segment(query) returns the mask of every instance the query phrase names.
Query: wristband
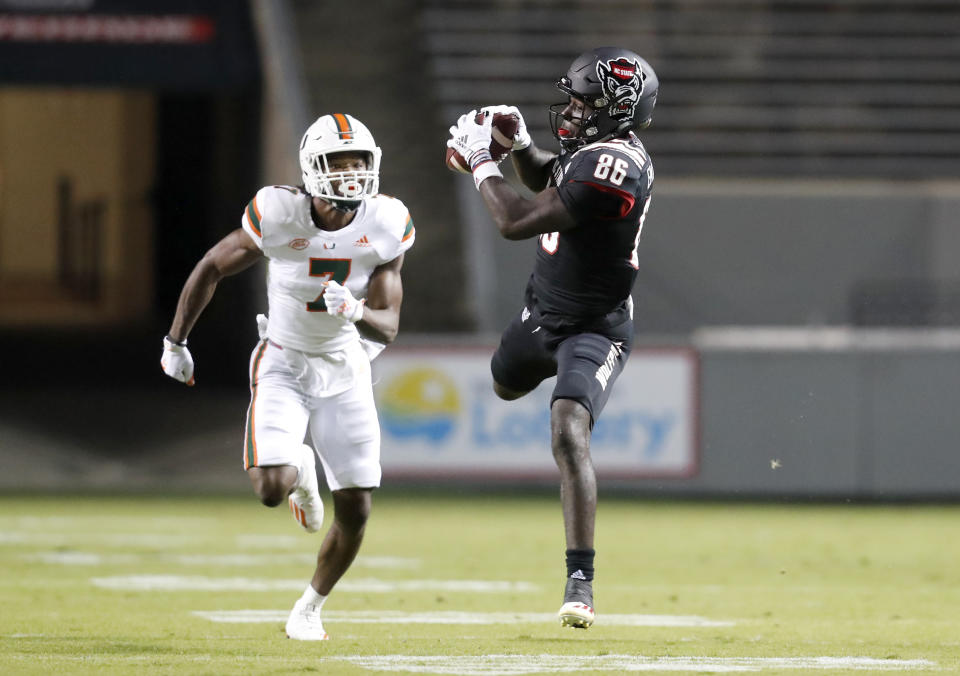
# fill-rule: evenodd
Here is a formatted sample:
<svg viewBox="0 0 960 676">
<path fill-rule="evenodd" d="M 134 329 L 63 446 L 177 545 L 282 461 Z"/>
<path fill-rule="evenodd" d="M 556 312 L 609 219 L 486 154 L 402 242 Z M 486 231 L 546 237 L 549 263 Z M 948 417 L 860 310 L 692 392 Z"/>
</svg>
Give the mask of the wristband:
<svg viewBox="0 0 960 676">
<path fill-rule="evenodd" d="M 351 322 L 356 323 L 362 319 L 365 305 L 367 299 L 360 299 L 357 304 L 357 307 L 351 315 L 347 317 Z"/>
<path fill-rule="evenodd" d="M 172 344 L 177 346 L 184 347 L 187 345 L 187 340 L 186 338 L 181 341 L 174 340 L 168 335 L 165 336 L 165 340 Z"/>
<path fill-rule="evenodd" d="M 471 171 L 474 171 L 483 164 L 493 162 L 491 153 L 490 153 L 489 149 L 484 148 L 472 153 L 469 157 L 469 162 Z"/>
<path fill-rule="evenodd" d="M 483 180 L 495 176 L 503 178 L 503 175 L 496 163 L 491 160 L 479 165 L 473 170 L 473 174 L 475 185 L 478 190 Z"/>
</svg>

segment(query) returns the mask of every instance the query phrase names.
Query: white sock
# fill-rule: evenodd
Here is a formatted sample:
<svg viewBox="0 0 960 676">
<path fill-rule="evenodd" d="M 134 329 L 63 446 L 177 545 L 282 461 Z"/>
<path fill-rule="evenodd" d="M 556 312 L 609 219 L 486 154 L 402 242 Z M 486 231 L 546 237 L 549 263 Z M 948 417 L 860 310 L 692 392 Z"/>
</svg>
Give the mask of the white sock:
<svg viewBox="0 0 960 676">
<path fill-rule="evenodd" d="M 306 589 L 300 599 L 312 605 L 317 606 L 318 610 L 323 604 L 327 597 L 316 592 L 312 586 L 312 584 L 308 584 Z"/>
<path fill-rule="evenodd" d="M 295 484 L 295 489 L 301 486 L 305 471 L 308 463 L 306 458 L 303 454 L 300 462 L 297 466 L 297 478 Z M 313 449 L 305 444 L 301 445 L 302 454 L 313 453 Z"/>
</svg>

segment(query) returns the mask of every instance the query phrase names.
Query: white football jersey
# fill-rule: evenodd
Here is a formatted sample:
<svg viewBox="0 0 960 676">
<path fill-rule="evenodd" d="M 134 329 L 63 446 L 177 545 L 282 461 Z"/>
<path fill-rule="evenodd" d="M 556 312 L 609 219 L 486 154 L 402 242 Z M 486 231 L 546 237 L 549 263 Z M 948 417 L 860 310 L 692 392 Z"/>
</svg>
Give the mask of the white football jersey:
<svg viewBox="0 0 960 676">
<path fill-rule="evenodd" d="M 315 226 L 311 217 L 311 197 L 300 189 L 288 186 L 268 186 L 260 189 L 243 214 L 242 227 L 263 251 L 268 260 L 267 287 L 269 315 L 268 338 L 277 344 L 310 353 L 328 352 L 341 349 L 351 341 L 358 340 L 359 334 L 354 324 L 329 315 L 322 297 L 324 282 L 332 279 L 347 287 L 356 298 L 366 298 L 370 276 L 375 268 L 398 257 L 413 245 L 415 237 L 413 222 L 405 205 L 398 199 L 383 195 L 363 199 L 350 225 L 336 231 L 324 231 Z"/>
</svg>

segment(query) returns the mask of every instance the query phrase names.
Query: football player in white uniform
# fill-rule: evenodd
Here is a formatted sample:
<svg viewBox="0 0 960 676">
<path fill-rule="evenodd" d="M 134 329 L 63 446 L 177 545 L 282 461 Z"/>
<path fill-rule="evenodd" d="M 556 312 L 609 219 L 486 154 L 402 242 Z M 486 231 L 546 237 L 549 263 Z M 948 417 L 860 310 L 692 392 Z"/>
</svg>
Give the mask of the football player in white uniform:
<svg viewBox="0 0 960 676">
<path fill-rule="evenodd" d="M 286 500 L 296 519 L 308 533 L 319 531 L 323 521 L 323 505 L 318 490 L 314 451 L 319 456 L 333 502 L 334 518 L 321 544 L 314 576 L 289 616 L 285 629 L 290 639 L 326 640 L 319 613 L 327 595 L 351 564 L 360 547 L 371 506 L 371 491 L 380 484 L 380 430 L 372 392 L 370 362 L 397 334 L 402 297 L 401 268 L 405 252 L 414 244 L 415 232 L 409 212 L 400 200 L 378 194 L 380 151 L 367 127 L 348 114 L 323 115 L 306 130 L 300 148 L 303 187 L 271 186 L 261 188 L 245 209 L 240 226 L 211 248 L 195 267 L 182 290 L 173 322 L 163 342 L 162 369 L 167 375 L 192 386 L 194 363 L 186 344 L 189 333 L 223 277 L 239 273 L 265 257 L 268 262 L 268 315 L 257 317 L 261 338 L 250 359 L 251 402 L 247 414 L 243 464 L 262 503 L 273 508 Z M 308 429 L 315 449 L 303 443 Z"/>
</svg>

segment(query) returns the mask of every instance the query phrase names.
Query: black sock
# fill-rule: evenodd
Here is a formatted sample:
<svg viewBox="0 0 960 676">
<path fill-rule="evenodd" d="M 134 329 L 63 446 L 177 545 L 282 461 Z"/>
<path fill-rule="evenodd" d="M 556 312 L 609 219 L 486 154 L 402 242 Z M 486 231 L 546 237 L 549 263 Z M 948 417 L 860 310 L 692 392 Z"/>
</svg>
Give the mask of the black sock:
<svg viewBox="0 0 960 676">
<path fill-rule="evenodd" d="M 566 560 L 567 574 L 568 578 L 573 577 L 591 582 L 594 578 L 594 565 L 595 549 L 566 549 Z"/>
</svg>

